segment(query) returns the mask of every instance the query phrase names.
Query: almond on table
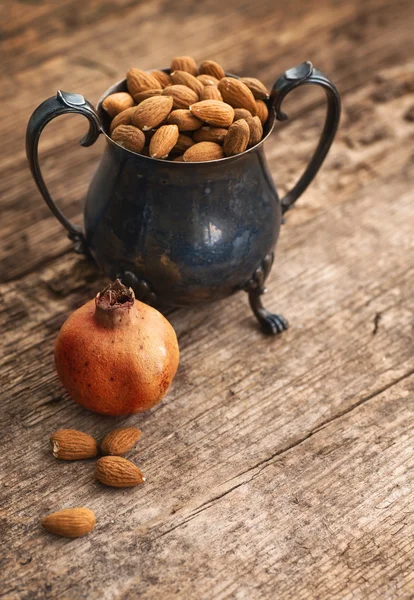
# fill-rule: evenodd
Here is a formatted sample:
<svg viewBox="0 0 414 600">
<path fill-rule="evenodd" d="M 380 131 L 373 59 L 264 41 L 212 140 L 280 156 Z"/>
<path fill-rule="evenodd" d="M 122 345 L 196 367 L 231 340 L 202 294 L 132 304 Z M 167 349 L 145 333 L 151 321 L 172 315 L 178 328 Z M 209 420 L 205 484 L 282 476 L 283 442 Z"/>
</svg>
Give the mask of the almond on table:
<svg viewBox="0 0 414 600">
<path fill-rule="evenodd" d="M 85 535 L 94 529 L 96 522 L 95 514 L 90 509 L 81 507 L 83 508 L 71 508 L 62 510 L 51 514 L 43 518 L 41 522 L 44 529 L 51 533 L 65 537 L 74 538 L 80 537 Z"/>
<path fill-rule="evenodd" d="M 126 427 L 122 428 L 118 428 L 113 430 L 106 435 L 100 444 L 100 450 L 105 455 L 109 455 L 122 456 L 132 449 L 140 438 L 142 433 L 141 430 L 135 427 Z"/>
<path fill-rule="evenodd" d="M 98 455 L 98 446 L 96 440 L 90 435 L 80 431 L 72 429 L 62 429 L 54 432 L 50 437 L 50 442 L 53 456 L 58 459 L 63 460 L 76 460 L 92 458 Z"/>
<path fill-rule="evenodd" d="M 144 475 L 138 467 L 130 461 L 124 458 L 117 456 L 104 456 L 98 460 L 96 464 L 95 477 L 101 483 L 110 487 L 122 488 L 133 487 L 143 483 L 145 479 Z"/>
</svg>

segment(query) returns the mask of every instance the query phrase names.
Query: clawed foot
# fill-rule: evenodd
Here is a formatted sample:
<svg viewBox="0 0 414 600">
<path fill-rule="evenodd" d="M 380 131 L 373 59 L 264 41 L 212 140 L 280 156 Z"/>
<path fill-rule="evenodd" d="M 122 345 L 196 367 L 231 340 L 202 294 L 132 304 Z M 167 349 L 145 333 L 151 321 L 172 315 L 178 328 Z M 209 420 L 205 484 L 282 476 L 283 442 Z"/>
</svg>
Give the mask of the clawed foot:
<svg viewBox="0 0 414 600">
<path fill-rule="evenodd" d="M 264 286 L 265 281 L 270 271 L 273 261 L 273 254 L 268 254 L 263 260 L 261 264 L 256 270 L 251 278 L 243 288 L 248 292 L 250 305 L 264 332 L 269 335 L 277 335 L 288 329 L 288 322 L 283 316 L 271 313 L 264 308 L 261 299 L 266 290 Z"/>
<path fill-rule="evenodd" d="M 264 308 L 262 303 L 260 290 L 254 289 L 249 292 L 249 301 L 252 309 L 264 332 L 269 335 L 277 335 L 288 329 L 288 321 L 281 315 L 271 313 Z"/>
<path fill-rule="evenodd" d="M 281 333 L 287 330 L 289 326 L 287 321 L 282 315 L 274 314 L 270 313 L 266 311 L 268 315 L 259 314 L 261 315 L 256 314 L 262 329 L 266 334 L 271 335 L 276 335 Z"/>
</svg>

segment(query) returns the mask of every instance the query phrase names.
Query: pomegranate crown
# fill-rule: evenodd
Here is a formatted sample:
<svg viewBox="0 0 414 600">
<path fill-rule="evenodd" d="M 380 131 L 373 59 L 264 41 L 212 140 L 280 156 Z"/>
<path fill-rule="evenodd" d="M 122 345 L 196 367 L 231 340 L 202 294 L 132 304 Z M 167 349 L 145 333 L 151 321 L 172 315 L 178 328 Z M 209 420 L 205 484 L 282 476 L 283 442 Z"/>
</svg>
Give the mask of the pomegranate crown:
<svg viewBox="0 0 414 600">
<path fill-rule="evenodd" d="M 126 287 L 118 278 L 114 282 L 105 287 L 103 291 L 97 294 L 95 301 L 96 307 L 105 311 L 110 311 L 128 307 L 128 308 L 133 305 L 135 298 L 132 288 Z"/>
</svg>

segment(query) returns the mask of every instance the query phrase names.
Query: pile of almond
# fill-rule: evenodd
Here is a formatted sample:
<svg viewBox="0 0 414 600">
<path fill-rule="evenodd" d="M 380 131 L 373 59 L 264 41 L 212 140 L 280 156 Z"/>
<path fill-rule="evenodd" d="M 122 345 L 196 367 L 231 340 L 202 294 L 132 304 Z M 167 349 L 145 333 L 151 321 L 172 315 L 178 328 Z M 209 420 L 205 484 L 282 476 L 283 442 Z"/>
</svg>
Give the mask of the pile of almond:
<svg viewBox="0 0 414 600">
<path fill-rule="evenodd" d="M 247 77 L 242 78 L 226 77 L 223 68 L 213 60 L 207 60 L 198 65 L 191 56 L 175 57 L 171 64 L 170 73 L 158 70 L 149 73 L 133 67 L 127 73 L 126 81 L 128 92 L 117 92 L 106 97 L 101 105 L 112 119 L 110 126 L 110 135 L 115 142 L 131 151 L 154 158 L 186 162 L 208 161 L 236 155 L 259 143 L 263 136 L 263 127 L 269 115 L 266 102 L 269 98 L 268 90 L 258 79 Z"/>
<path fill-rule="evenodd" d="M 115 429 L 107 434 L 99 445 L 93 437 L 83 432 L 72 429 L 62 429 L 53 433 L 50 438 L 52 453 L 55 458 L 68 461 L 94 458 L 100 453 L 104 455 L 96 462 L 95 477 L 100 483 L 111 487 L 120 488 L 134 487 L 144 482 L 145 478 L 142 472 L 135 464 L 122 457 L 133 448 L 141 435 L 141 431 L 133 427 Z M 74 538 L 83 536 L 90 532 L 95 527 L 96 521 L 93 511 L 84 507 L 75 507 L 61 510 L 48 515 L 42 519 L 42 525 L 48 531 L 57 535 Z"/>
</svg>

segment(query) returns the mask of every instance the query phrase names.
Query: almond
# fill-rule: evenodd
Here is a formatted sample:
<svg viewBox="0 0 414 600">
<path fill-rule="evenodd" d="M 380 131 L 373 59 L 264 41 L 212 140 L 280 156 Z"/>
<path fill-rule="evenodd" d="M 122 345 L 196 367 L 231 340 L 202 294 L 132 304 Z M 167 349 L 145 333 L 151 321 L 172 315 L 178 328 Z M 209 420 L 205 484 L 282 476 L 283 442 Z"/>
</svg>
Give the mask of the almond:
<svg viewBox="0 0 414 600">
<path fill-rule="evenodd" d="M 200 100 L 206 100 L 210 99 L 223 101 L 222 95 L 216 86 L 204 86 L 200 94 Z"/>
<path fill-rule="evenodd" d="M 131 119 L 132 125 L 144 131 L 154 128 L 166 119 L 172 108 L 173 104 L 173 100 L 171 97 L 161 96 L 155 96 L 141 102 L 135 109 Z"/>
<path fill-rule="evenodd" d="M 131 450 L 139 439 L 142 433 L 140 429 L 133 427 L 127 427 L 123 428 L 119 428 L 115 429 L 106 435 L 100 444 L 100 449 L 103 454 L 108 455 L 122 456 Z"/>
<path fill-rule="evenodd" d="M 43 518 L 41 522 L 43 527 L 49 532 L 58 535 L 71 538 L 77 538 L 85 535 L 94 529 L 96 522 L 95 514 L 90 509 L 81 507 L 83 508 L 75 508 L 65 509 L 51 514 Z"/>
<path fill-rule="evenodd" d="M 216 62 L 211 60 L 206 60 L 201 63 L 199 69 L 200 74 L 210 75 L 214 77 L 219 80 L 226 76 L 223 68 Z"/>
<path fill-rule="evenodd" d="M 173 109 L 188 109 L 190 105 L 198 101 L 198 94 L 191 89 L 184 85 L 171 85 L 163 90 L 163 96 L 171 97 L 173 100 Z"/>
<path fill-rule="evenodd" d="M 196 76 L 198 72 L 197 64 L 193 58 L 189 56 L 183 56 L 179 57 L 176 57 L 172 59 L 171 66 L 171 72 L 178 70 L 184 71 L 188 72 L 193 75 Z"/>
<path fill-rule="evenodd" d="M 127 73 L 126 80 L 127 78 L 127 86 L 129 93 L 133 96 L 138 93 L 146 89 L 150 89 L 161 88 L 161 84 L 156 78 L 142 70 L 135 68 L 131 68 Z"/>
<path fill-rule="evenodd" d="M 175 147 L 173 149 L 174 153 L 177 153 L 182 154 L 189 148 L 194 145 L 194 141 L 191 137 L 186 135 L 180 134 L 178 137 Z"/>
<path fill-rule="evenodd" d="M 196 143 L 206 141 L 218 143 L 222 143 L 227 134 L 227 129 L 215 127 L 205 126 L 200 129 L 194 133 L 193 138 Z"/>
<path fill-rule="evenodd" d="M 161 70 L 153 70 L 155 71 L 151 71 L 150 75 L 156 78 L 160 84 L 162 88 L 164 88 L 171 84 L 171 80 L 169 75 L 163 71 Z"/>
<path fill-rule="evenodd" d="M 231 77 L 225 77 L 219 81 L 218 88 L 222 94 L 223 100 L 235 108 L 245 108 L 254 115 L 256 114 L 256 101 L 252 93 L 248 87 L 238 79 Z"/>
<path fill-rule="evenodd" d="M 156 88 L 154 89 L 150 89 L 144 90 L 135 94 L 134 95 L 134 99 L 137 104 L 141 103 L 143 100 L 156 96 L 161 96 L 162 92 L 161 88 Z"/>
<path fill-rule="evenodd" d="M 255 78 L 247 77 L 244 77 L 239 80 L 246 85 L 252 92 L 255 99 L 259 99 L 264 100 L 269 98 L 269 93 L 267 89 L 263 83 L 259 80 Z"/>
<path fill-rule="evenodd" d="M 263 100 L 257 100 L 256 103 L 256 114 L 259 118 L 263 126 L 266 122 L 269 114 L 267 106 Z"/>
<path fill-rule="evenodd" d="M 198 96 L 204 90 L 204 85 L 195 77 L 189 73 L 185 71 L 180 71 L 178 70 L 171 73 L 170 77 L 173 84 L 184 85 L 188 87 L 194 91 Z"/>
<path fill-rule="evenodd" d="M 50 437 L 50 441 L 52 449 L 52 453 L 55 458 L 62 460 L 72 460 L 85 459 L 95 457 L 98 453 L 98 447 L 97 443 L 93 437 L 80 431 L 72 429 L 62 429 L 53 433 Z"/>
<path fill-rule="evenodd" d="M 220 145 L 213 142 L 201 142 L 195 144 L 184 153 L 183 158 L 184 162 L 199 162 L 215 160 L 220 159 L 224 156 L 222 147 Z"/>
<path fill-rule="evenodd" d="M 235 108 L 234 111 L 234 121 L 241 119 L 245 119 L 253 117 L 252 116 L 252 115 L 248 110 L 241 108 Z"/>
<path fill-rule="evenodd" d="M 173 124 L 177 125 L 180 131 L 193 131 L 200 128 L 202 126 L 203 122 L 198 119 L 193 115 L 189 109 L 178 109 L 172 111 L 169 115 L 167 121 L 169 124 Z"/>
<path fill-rule="evenodd" d="M 95 476 L 98 481 L 107 486 L 120 488 L 137 486 L 145 481 L 145 478 L 139 468 L 127 459 L 117 456 L 104 456 L 97 461 L 96 465 Z"/>
<path fill-rule="evenodd" d="M 169 124 L 161 127 L 157 130 L 151 139 L 149 147 L 150 157 L 162 159 L 167 158 L 167 157 L 178 141 L 179 131 L 177 125 Z"/>
<path fill-rule="evenodd" d="M 191 112 L 198 118 L 214 126 L 226 128 L 230 126 L 233 121 L 234 115 L 234 110 L 229 104 L 216 100 L 204 100 L 191 105 L 190 108 Z"/>
<path fill-rule="evenodd" d="M 119 92 L 110 95 L 106 97 L 102 103 L 103 109 L 108 113 L 110 117 L 114 117 L 118 114 L 134 105 L 134 100 L 131 95 L 125 92 Z"/>
<path fill-rule="evenodd" d="M 217 86 L 219 82 L 219 81 L 216 77 L 209 75 L 205 74 L 197 75 L 197 79 L 202 82 L 204 86 Z"/>
<path fill-rule="evenodd" d="M 143 148 L 145 144 L 145 136 L 143 132 L 139 129 L 131 125 L 120 125 L 114 129 L 111 136 L 112 140 L 121 146 L 131 151 L 135 152 L 140 153 Z"/>
<path fill-rule="evenodd" d="M 113 131 L 117 126 L 122 124 L 129 125 L 131 124 L 131 118 L 134 111 L 136 107 L 132 107 L 123 111 L 114 117 L 115 118 L 111 121 L 110 128 L 110 133 L 114 132 Z"/>
<path fill-rule="evenodd" d="M 245 119 L 239 119 L 230 126 L 223 145 L 225 156 L 233 156 L 245 151 L 249 142 L 250 132 L 249 126 Z"/>
<path fill-rule="evenodd" d="M 263 128 L 259 116 L 249 117 L 245 119 L 249 127 L 250 133 L 248 147 L 251 147 L 255 145 L 260 142 L 263 136 Z"/>
</svg>

